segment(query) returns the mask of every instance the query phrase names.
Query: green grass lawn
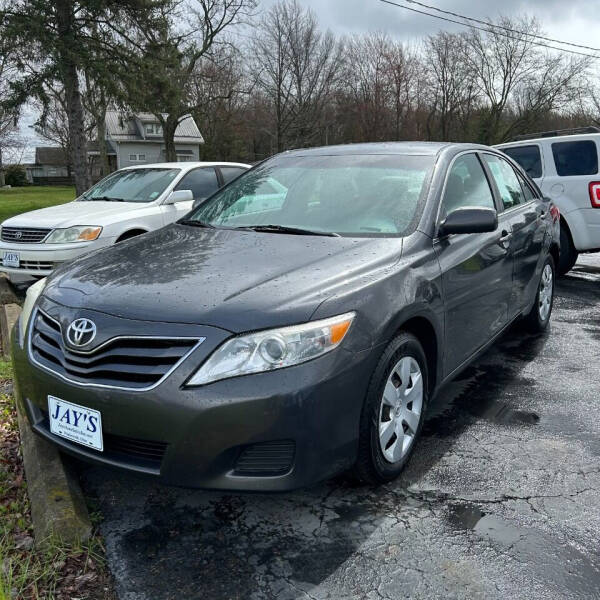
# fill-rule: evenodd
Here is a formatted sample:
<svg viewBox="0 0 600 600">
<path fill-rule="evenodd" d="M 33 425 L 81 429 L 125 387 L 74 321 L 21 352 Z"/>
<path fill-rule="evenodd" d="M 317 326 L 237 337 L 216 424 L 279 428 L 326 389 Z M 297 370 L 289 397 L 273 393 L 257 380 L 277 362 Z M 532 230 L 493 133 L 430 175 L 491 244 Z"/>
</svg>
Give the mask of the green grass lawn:
<svg viewBox="0 0 600 600">
<path fill-rule="evenodd" d="M 37 209 L 64 203 L 75 199 L 75 189 L 71 186 L 29 186 L 9 189 L 0 189 L 0 223 L 12 216 Z"/>
</svg>

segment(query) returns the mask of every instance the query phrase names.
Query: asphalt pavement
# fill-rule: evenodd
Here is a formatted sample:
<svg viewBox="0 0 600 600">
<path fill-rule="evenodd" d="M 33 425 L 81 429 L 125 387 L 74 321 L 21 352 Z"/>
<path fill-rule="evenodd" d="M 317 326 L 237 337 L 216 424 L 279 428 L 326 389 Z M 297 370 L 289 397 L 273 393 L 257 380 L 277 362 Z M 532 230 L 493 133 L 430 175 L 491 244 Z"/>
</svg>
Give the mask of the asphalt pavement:
<svg viewBox="0 0 600 600">
<path fill-rule="evenodd" d="M 167 488 L 129 474 L 96 467 L 82 467 L 85 492 L 104 517 L 100 528 L 106 543 L 109 564 L 121 600 L 204 599 L 325 599 L 476 598 L 495 599 L 600 598 L 600 255 L 583 256 L 573 271 L 559 282 L 550 331 L 534 338 L 515 327 L 432 403 L 421 440 L 404 475 L 394 483 L 378 488 L 356 486 L 345 476 L 298 492 L 275 495 L 242 495 Z"/>
</svg>

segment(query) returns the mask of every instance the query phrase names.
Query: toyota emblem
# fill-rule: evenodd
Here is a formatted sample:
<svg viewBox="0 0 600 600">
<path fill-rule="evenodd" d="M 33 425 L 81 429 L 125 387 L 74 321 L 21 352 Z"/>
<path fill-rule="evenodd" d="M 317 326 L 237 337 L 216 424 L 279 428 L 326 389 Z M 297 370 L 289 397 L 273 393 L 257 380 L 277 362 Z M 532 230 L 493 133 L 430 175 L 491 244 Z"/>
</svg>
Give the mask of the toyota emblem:
<svg viewBox="0 0 600 600">
<path fill-rule="evenodd" d="M 14 238 L 17 239 L 21 239 L 23 234 L 21 231 L 17 231 L 16 233 L 15 231 Z"/>
<path fill-rule="evenodd" d="M 86 318 L 79 318 L 72 322 L 67 329 L 67 338 L 70 343 L 75 346 L 83 346 L 92 342 L 96 335 L 97 329 L 94 322 Z"/>
</svg>

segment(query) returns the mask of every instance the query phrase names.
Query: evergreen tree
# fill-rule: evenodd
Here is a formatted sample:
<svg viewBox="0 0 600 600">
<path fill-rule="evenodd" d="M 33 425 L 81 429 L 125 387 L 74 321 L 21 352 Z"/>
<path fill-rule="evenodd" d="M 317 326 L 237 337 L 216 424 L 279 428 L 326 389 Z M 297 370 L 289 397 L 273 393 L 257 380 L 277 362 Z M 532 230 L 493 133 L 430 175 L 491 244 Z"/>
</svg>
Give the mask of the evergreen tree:
<svg viewBox="0 0 600 600">
<path fill-rule="evenodd" d="M 87 162 L 86 136 L 81 86 L 82 76 L 86 74 L 97 82 L 104 82 L 108 87 L 118 85 L 119 74 L 129 73 L 133 58 L 140 50 L 133 41 L 131 27 L 133 22 L 150 31 L 153 22 L 170 0 L 55 0 L 51 3 L 44 0 L 0 0 L 0 33 L 2 38 L 14 51 L 20 75 L 11 82 L 12 94 L 3 106 L 17 107 L 34 97 L 46 107 L 51 103 L 45 85 L 50 81 L 57 81 L 63 87 L 68 124 L 70 156 L 77 194 L 81 194 L 90 184 Z"/>
</svg>

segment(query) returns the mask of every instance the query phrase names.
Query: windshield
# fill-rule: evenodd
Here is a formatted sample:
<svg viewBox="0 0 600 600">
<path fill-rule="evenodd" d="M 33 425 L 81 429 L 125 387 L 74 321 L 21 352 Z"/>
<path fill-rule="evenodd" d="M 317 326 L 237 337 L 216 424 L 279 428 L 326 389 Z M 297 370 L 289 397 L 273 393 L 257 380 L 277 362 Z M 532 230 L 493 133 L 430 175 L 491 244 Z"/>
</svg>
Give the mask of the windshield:
<svg viewBox="0 0 600 600">
<path fill-rule="evenodd" d="M 249 171 L 200 206 L 184 221 L 192 226 L 195 222 L 210 226 L 242 228 L 266 226 L 275 226 L 262 231 L 281 232 L 284 227 L 310 232 L 357 236 L 397 236 L 406 234 L 416 217 L 427 179 L 434 162 L 434 156 L 389 155 L 287 156 L 283 155 L 274 158 Z"/>
<path fill-rule="evenodd" d="M 80 201 L 117 201 L 145 203 L 155 200 L 159 197 L 180 172 L 180 169 L 147 168 L 117 171 L 99 182 L 79 198 Z"/>
</svg>

